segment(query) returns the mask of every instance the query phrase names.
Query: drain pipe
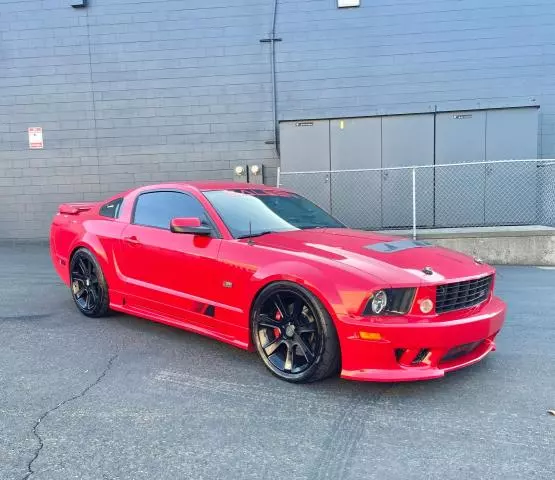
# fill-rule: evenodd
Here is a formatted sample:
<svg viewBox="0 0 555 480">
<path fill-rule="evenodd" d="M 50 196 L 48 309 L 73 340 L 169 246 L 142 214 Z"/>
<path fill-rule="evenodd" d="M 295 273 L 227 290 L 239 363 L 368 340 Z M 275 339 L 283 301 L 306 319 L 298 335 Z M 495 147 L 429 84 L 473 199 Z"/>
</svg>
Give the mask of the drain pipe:
<svg viewBox="0 0 555 480">
<path fill-rule="evenodd" d="M 277 103 L 277 93 L 276 70 L 276 61 L 275 42 L 278 42 L 282 40 L 281 38 L 276 38 L 276 24 L 278 4 L 279 0 L 274 0 L 274 5 L 273 12 L 271 33 L 269 38 L 265 38 L 260 40 L 261 43 L 271 43 L 271 67 L 272 89 L 272 104 L 273 126 L 273 141 L 266 141 L 267 144 L 273 143 L 278 160 L 280 158 L 279 135 Z"/>
</svg>

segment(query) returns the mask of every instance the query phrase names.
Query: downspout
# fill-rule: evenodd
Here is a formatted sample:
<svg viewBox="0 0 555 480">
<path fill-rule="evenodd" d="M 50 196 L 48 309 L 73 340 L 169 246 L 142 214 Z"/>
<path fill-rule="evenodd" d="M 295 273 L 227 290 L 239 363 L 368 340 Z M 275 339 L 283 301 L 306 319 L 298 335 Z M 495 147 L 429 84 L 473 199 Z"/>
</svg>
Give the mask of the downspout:
<svg viewBox="0 0 555 480">
<path fill-rule="evenodd" d="M 273 143 L 278 160 L 280 157 L 279 134 L 277 96 L 276 65 L 276 61 L 275 42 L 281 41 L 281 38 L 276 38 L 276 25 L 278 4 L 279 0 L 274 0 L 274 4 L 272 20 L 272 26 L 270 36 L 270 38 L 261 39 L 260 42 L 265 43 L 271 43 L 271 71 L 272 93 L 272 105 L 273 127 L 273 141 L 265 143 Z"/>
</svg>

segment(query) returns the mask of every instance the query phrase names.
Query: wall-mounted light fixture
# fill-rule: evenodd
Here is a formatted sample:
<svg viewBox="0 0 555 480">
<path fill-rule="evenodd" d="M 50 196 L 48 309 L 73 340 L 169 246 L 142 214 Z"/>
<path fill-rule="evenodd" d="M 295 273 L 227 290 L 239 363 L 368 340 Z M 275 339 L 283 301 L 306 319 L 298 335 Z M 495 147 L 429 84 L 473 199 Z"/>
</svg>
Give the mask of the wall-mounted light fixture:
<svg viewBox="0 0 555 480">
<path fill-rule="evenodd" d="M 262 184 L 264 183 L 263 172 L 264 174 L 264 168 L 262 164 L 255 164 L 249 166 L 249 183 Z"/>
<path fill-rule="evenodd" d="M 233 170 L 233 177 L 234 181 L 241 182 L 247 182 L 248 180 L 248 171 L 246 166 L 244 165 L 236 165 Z"/>
<path fill-rule="evenodd" d="M 83 8 L 87 6 L 87 0 L 70 0 L 70 6 L 74 8 Z"/>
</svg>

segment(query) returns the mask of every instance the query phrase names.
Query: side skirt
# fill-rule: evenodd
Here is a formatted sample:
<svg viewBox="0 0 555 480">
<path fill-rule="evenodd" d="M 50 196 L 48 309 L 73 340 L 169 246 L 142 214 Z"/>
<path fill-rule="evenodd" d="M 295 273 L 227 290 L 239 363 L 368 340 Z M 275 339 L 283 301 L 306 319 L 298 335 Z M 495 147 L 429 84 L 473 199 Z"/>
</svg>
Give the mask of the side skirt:
<svg viewBox="0 0 555 480">
<path fill-rule="evenodd" d="M 198 325 L 170 317 L 164 316 L 156 312 L 111 302 L 110 307 L 112 310 L 117 311 L 171 326 L 215 339 L 245 350 L 252 350 L 249 344 L 232 337 Z"/>
</svg>

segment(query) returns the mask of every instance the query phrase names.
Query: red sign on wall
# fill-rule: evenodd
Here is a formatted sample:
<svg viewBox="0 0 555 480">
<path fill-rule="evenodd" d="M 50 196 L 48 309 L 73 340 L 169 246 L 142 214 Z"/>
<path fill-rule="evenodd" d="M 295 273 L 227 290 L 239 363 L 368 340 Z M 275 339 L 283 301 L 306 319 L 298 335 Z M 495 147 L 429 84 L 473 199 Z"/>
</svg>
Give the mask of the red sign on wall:
<svg viewBox="0 0 555 480">
<path fill-rule="evenodd" d="M 28 127 L 29 145 L 29 149 L 43 149 L 44 145 L 42 127 Z"/>
</svg>

